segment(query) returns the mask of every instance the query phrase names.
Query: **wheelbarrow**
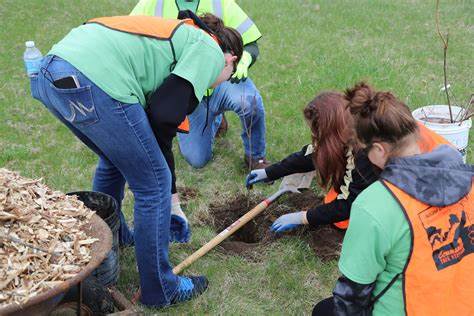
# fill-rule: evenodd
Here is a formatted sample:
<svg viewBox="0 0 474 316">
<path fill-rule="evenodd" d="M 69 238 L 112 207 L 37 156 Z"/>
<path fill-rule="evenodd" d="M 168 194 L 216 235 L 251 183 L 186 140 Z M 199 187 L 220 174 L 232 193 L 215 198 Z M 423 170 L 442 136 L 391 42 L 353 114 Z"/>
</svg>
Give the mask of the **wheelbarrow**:
<svg viewBox="0 0 474 316">
<path fill-rule="evenodd" d="M 60 302 L 68 290 L 74 286 L 78 286 L 80 294 L 81 282 L 87 277 L 102 263 L 112 246 L 112 234 L 107 224 L 98 216 L 95 213 L 91 218 L 90 222 L 84 226 L 84 229 L 91 238 L 97 238 L 100 240 L 92 244 L 91 251 L 91 261 L 74 277 L 63 282 L 47 291 L 33 297 L 24 304 L 11 304 L 4 307 L 0 308 L 0 315 L 16 315 L 20 316 L 39 315 L 49 315 Z M 80 304 L 80 298 L 77 303 Z"/>
</svg>

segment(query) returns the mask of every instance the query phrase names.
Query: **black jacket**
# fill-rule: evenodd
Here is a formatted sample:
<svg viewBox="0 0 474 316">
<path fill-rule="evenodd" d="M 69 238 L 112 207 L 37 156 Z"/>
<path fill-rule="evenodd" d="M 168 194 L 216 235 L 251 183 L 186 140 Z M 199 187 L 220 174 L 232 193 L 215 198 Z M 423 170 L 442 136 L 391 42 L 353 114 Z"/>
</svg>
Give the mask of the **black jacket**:
<svg viewBox="0 0 474 316">
<path fill-rule="evenodd" d="M 357 196 L 366 188 L 379 178 L 380 170 L 370 162 L 365 151 L 361 151 L 355 154 L 355 167 L 351 172 L 352 181 L 348 185 L 348 189 L 349 193 L 347 197 L 340 195 L 337 199 L 330 203 L 315 206 L 308 211 L 307 216 L 308 221 L 311 226 L 315 226 L 325 224 L 329 224 L 349 219 L 351 205 Z M 279 162 L 265 168 L 269 180 L 275 180 L 290 174 L 308 172 L 315 170 L 311 154 L 305 155 L 308 145 L 306 145 L 299 152 L 295 152 Z M 340 188 L 335 188 L 338 193 L 341 193 Z"/>
</svg>

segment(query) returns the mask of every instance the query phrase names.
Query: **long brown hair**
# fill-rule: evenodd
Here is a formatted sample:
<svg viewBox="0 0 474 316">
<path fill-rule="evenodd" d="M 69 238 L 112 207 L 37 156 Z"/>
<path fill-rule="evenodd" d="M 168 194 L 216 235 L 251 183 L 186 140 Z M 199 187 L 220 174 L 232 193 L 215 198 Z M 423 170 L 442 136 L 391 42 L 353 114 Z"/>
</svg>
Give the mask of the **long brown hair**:
<svg viewBox="0 0 474 316">
<path fill-rule="evenodd" d="M 351 115 L 347 108 L 348 103 L 343 94 L 336 92 L 323 92 L 315 97 L 304 109 L 304 115 L 312 131 L 312 140 L 314 149 L 313 156 L 313 162 L 318 173 L 320 184 L 323 188 L 327 188 L 331 185 L 337 188 L 343 184 L 344 176 L 346 169 L 347 159 L 346 155 L 349 147 L 355 146 L 352 135 L 353 131 L 352 124 L 353 120 Z"/>
<path fill-rule="evenodd" d="M 364 82 L 360 82 L 353 87 L 346 90 L 345 95 L 349 103 L 350 112 L 354 115 L 355 122 L 354 124 L 357 137 L 364 145 L 369 146 L 375 141 L 383 141 L 392 144 L 395 149 L 403 144 L 399 142 L 412 133 L 417 135 L 418 131 L 418 126 L 407 105 L 394 96 L 391 92 L 375 91 L 371 86 Z"/>
<path fill-rule="evenodd" d="M 242 38 L 239 32 L 232 28 L 226 27 L 221 19 L 214 15 L 209 13 L 207 13 L 199 17 L 202 21 L 214 34 L 218 39 L 220 43 L 221 50 L 225 53 L 230 53 L 237 57 L 236 65 L 239 61 L 243 53 L 243 43 Z"/>
</svg>

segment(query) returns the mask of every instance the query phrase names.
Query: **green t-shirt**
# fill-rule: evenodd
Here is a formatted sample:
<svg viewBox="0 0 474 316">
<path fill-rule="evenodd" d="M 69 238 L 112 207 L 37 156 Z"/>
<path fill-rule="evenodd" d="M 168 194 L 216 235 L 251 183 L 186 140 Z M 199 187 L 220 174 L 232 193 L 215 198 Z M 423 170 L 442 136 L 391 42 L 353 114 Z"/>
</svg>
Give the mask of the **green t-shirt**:
<svg viewBox="0 0 474 316">
<path fill-rule="evenodd" d="M 358 196 L 352 205 L 349 225 L 344 239 L 341 256 L 339 262 L 339 269 L 347 277 L 353 281 L 362 284 L 368 284 L 376 282 L 374 296 L 384 289 L 397 273 L 401 273 L 406 263 L 410 248 L 410 232 L 408 223 L 399 204 L 381 183 L 377 181 L 371 185 Z M 404 315 L 404 308 L 401 275 L 392 286 L 374 305 L 373 315 Z"/>
<path fill-rule="evenodd" d="M 148 98 L 162 83 L 170 74 L 170 66 L 174 60 L 169 42 L 113 30 L 97 24 L 86 24 L 73 29 L 69 34 L 52 48 L 49 54 L 54 54 L 66 60 L 113 98 L 124 103 L 139 103 L 145 107 Z M 181 25 L 175 32 L 172 39 L 176 55 L 177 63 L 172 73 L 185 79 L 193 85 L 196 98 L 200 101 L 209 87 L 214 83 L 224 66 L 224 55 L 217 43 L 200 29 L 187 25 Z"/>
</svg>

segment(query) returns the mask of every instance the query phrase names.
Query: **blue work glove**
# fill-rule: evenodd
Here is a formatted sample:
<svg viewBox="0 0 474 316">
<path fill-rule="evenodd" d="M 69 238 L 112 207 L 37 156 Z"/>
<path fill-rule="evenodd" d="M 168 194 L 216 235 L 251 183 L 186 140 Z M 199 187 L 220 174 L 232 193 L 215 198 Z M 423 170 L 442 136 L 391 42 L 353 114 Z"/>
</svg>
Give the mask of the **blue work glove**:
<svg viewBox="0 0 474 316">
<path fill-rule="evenodd" d="M 191 232 L 188 221 L 184 213 L 181 208 L 179 200 L 177 194 L 173 194 L 172 200 L 171 211 L 170 237 L 170 242 L 186 243 L 190 240 Z"/>
<path fill-rule="evenodd" d="M 270 182 L 265 171 L 265 169 L 257 169 L 253 170 L 247 175 L 246 180 L 246 187 L 248 188 L 252 186 L 254 184 L 261 182 Z"/>
<path fill-rule="evenodd" d="M 283 215 L 278 218 L 272 225 L 270 229 L 274 232 L 279 233 L 291 231 L 301 225 L 308 224 L 306 217 L 306 212 L 302 211 L 301 212 L 297 212 Z"/>
</svg>

